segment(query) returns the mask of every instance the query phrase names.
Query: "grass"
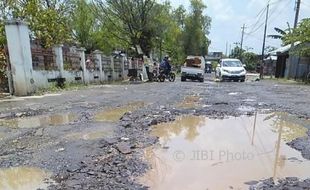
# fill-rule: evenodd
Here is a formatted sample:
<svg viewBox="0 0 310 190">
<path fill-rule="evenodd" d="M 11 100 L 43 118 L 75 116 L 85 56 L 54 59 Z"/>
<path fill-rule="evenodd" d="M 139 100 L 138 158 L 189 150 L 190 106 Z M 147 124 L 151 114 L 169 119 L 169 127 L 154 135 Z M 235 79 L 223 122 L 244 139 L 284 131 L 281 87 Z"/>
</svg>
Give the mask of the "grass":
<svg viewBox="0 0 310 190">
<path fill-rule="evenodd" d="M 300 80 L 296 80 L 284 78 L 266 78 L 266 76 L 264 80 L 267 80 L 276 81 L 283 84 L 287 84 L 298 85 L 309 85 L 309 83 L 305 83 L 304 81 Z"/>
<path fill-rule="evenodd" d="M 60 92 L 69 91 L 80 90 L 90 88 L 91 86 L 106 85 L 125 85 L 130 83 L 126 81 L 107 81 L 99 84 L 91 84 L 87 85 L 82 83 L 65 83 L 64 87 L 62 88 L 60 87 L 55 83 L 47 88 L 44 88 L 38 89 L 34 95 L 36 95 L 38 96 L 50 93 L 56 93 Z"/>
</svg>

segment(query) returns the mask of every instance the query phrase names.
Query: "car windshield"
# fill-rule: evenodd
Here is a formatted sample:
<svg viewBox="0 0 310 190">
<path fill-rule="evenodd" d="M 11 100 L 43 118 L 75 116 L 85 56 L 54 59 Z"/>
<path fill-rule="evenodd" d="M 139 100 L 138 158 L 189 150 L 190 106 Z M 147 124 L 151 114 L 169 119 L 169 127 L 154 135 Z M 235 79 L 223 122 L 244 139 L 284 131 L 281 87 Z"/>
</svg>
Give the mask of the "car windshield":
<svg viewBox="0 0 310 190">
<path fill-rule="evenodd" d="M 223 67 L 242 67 L 242 63 L 239 61 L 224 61 L 223 63 Z"/>
</svg>

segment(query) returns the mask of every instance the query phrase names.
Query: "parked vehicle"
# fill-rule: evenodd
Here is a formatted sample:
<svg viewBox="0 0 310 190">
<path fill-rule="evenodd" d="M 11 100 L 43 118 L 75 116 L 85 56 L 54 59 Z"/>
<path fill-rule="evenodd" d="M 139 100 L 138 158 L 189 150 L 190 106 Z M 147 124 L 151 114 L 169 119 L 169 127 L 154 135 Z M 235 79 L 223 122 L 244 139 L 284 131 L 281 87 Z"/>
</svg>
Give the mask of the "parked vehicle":
<svg viewBox="0 0 310 190">
<path fill-rule="evenodd" d="M 185 62 L 184 67 L 181 68 L 181 81 L 183 82 L 187 80 L 187 79 L 196 80 L 200 82 L 204 82 L 205 64 L 206 66 L 205 60 L 203 57 L 199 56 L 188 56 Z"/>
<path fill-rule="evenodd" d="M 212 64 L 209 60 L 208 62 L 207 60 L 205 68 L 205 73 L 212 73 Z"/>
<path fill-rule="evenodd" d="M 244 66 L 240 60 L 236 59 L 222 59 L 218 65 L 216 69 L 216 78 L 220 79 L 220 81 L 233 81 L 237 82 L 238 81 L 245 82 L 246 70 L 244 67 Z"/>
</svg>

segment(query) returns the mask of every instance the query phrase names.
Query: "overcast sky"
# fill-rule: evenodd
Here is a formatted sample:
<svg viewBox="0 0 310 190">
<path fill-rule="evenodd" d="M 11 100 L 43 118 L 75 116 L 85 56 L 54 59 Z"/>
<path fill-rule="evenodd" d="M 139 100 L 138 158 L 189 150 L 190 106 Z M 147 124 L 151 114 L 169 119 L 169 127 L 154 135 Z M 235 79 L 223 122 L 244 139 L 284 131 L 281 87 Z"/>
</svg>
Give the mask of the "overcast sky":
<svg viewBox="0 0 310 190">
<path fill-rule="evenodd" d="M 241 38 L 241 28 L 244 23 L 247 26 L 246 33 L 250 33 L 250 35 L 246 35 L 244 41 L 244 47 L 250 47 L 255 49 L 251 50 L 260 54 L 262 49 L 262 44 L 265 16 L 265 12 L 258 17 L 259 13 L 266 7 L 268 0 L 203 0 L 208 7 L 205 13 L 212 17 L 212 25 L 209 38 L 211 39 L 212 43 L 209 51 L 221 51 L 225 53 L 226 46 L 226 42 L 233 47 L 235 42 L 240 42 Z M 271 0 L 269 24 L 268 27 L 268 34 L 274 34 L 274 27 L 278 27 L 284 29 L 288 28 L 286 23 L 289 22 L 292 27 L 293 25 L 295 13 L 294 10 L 295 4 L 295 0 Z M 300 19 L 310 17 L 310 0 L 302 0 L 300 15 Z M 186 9 L 189 9 L 189 0 L 170 0 L 173 6 L 176 7 L 180 5 L 184 5 Z M 281 41 L 267 38 L 267 45 L 278 47 L 281 45 Z"/>
</svg>

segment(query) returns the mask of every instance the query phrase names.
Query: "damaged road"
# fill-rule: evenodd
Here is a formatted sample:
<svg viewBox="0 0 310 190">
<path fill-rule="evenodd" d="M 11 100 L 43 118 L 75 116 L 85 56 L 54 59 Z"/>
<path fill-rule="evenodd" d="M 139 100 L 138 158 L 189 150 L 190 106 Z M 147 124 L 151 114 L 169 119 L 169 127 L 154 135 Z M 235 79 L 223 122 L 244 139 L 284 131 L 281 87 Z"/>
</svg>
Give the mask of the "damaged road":
<svg viewBox="0 0 310 190">
<path fill-rule="evenodd" d="M 176 189 L 213 189 L 217 185 L 198 178 L 196 173 L 220 180 L 227 179 L 220 174 L 241 164 L 254 165 L 252 169 L 256 171 L 255 175 L 240 175 L 234 183 L 227 180 L 215 189 L 280 189 L 285 186 L 308 190 L 310 174 L 302 166 L 309 165 L 309 146 L 310 90 L 309 86 L 283 84 L 272 81 L 265 81 L 250 83 L 216 83 L 209 80 L 204 83 L 147 83 L 139 85 L 116 85 L 92 86 L 82 90 L 63 92 L 56 95 L 18 100 L 12 99 L 0 100 L 0 168 L 0 189 L 37 189 L 164 189 L 179 186 L 172 179 L 177 181 L 185 176 L 168 174 L 171 184 L 163 182 L 168 180 L 158 172 L 155 176 L 151 172 L 166 165 L 173 169 L 176 163 L 181 169 L 178 173 L 189 173 L 196 178 L 195 185 L 190 182 L 185 186 L 180 186 Z M 227 162 L 214 155 L 214 160 L 200 158 L 200 162 L 191 160 L 193 151 L 213 151 L 218 153 L 224 149 L 235 155 L 244 149 L 249 153 L 256 149 L 255 156 L 259 161 L 270 160 L 256 165 L 248 160 L 241 162 Z M 209 173 L 205 170 L 200 173 L 194 169 L 207 162 L 214 171 Z M 16 180 L 15 176 L 22 173 L 34 174 L 32 180 Z M 222 141 L 211 140 L 203 142 L 198 139 L 211 139 L 221 134 L 228 141 L 220 146 Z M 187 156 L 175 159 L 174 155 L 175 151 L 181 151 Z M 222 123 L 228 119 L 234 120 L 235 124 L 228 122 L 232 130 Z M 200 119 L 180 120 L 184 115 Z M 266 156 L 257 156 L 264 147 Z M 160 178 L 165 186 L 155 186 Z M 161 163 L 154 162 L 148 157 L 160 159 Z M 256 170 L 262 166 L 263 170 Z M 298 165 L 297 169 L 291 169 Z"/>
</svg>

